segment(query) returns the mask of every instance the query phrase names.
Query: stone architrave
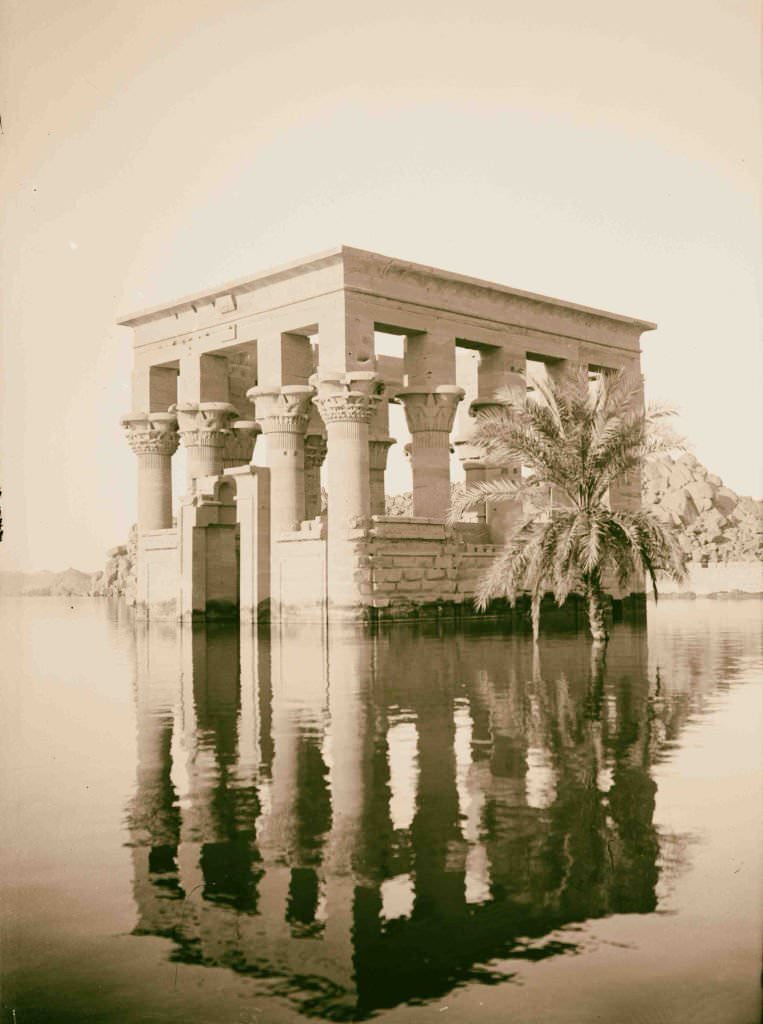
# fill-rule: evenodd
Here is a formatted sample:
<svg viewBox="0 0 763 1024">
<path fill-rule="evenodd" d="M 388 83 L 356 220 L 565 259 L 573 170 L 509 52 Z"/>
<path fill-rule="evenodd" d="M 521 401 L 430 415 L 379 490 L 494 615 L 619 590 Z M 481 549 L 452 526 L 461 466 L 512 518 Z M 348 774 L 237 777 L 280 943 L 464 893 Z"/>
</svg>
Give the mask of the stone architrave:
<svg viewBox="0 0 763 1024">
<path fill-rule="evenodd" d="M 231 424 L 237 417 L 237 412 L 234 406 L 224 402 L 205 402 L 201 403 L 179 403 L 170 410 L 176 412 L 181 441 L 186 449 L 188 490 L 191 494 L 195 487 L 195 481 L 203 477 L 220 475 L 223 469 L 224 447 L 231 434 Z"/>
<path fill-rule="evenodd" d="M 247 398 L 254 402 L 256 419 L 266 439 L 271 491 L 271 530 L 274 541 L 280 533 L 298 529 L 305 516 L 305 471 L 304 440 L 308 424 L 314 388 L 306 385 L 289 385 L 281 386 L 259 385 L 247 391 Z"/>
<path fill-rule="evenodd" d="M 369 442 L 370 491 L 371 515 L 384 515 L 386 508 L 385 475 L 389 450 L 392 445 L 396 443 L 394 437 L 371 438 Z"/>
<path fill-rule="evenodd" d="M 464 396 L 464 389 L 455 385 L 441 385 L 431 390 L 407 388 L 397 393 L 395 398 L 404 405 L 406 418 L 412 439 L 411 455 L 413 482 L 413 516 L 443 520 L 450 502 L 450 434 L 458 404 Z"/>
<path fill-rule="evenodd" d="M 261 432 L 260 426 L 256 421 L 239 419 L 230 423 L 231 433 L 225 440 L 223 450 L 223 470 L 246 465 L 252 461 L 257 438 Z"/>
<path fill-rule="evenodd" d="M 320 433 L 307 433 L 305 439 L 305 519 L 313 519 L 319 517 L 322 511 L 321 486 L 320 472 L 327 453 L 327 444 L 326 437 Z"/>
<path fill-rule="evenodd" d="M 158 413 L 148 414 L 138 413 L 123 417 L 120 422 L 126 430 L 128 442 L 132 450 L 138 456 L 138 528 L 140 532 L 172 528 L 172 493 L 171 460 L 178 446 L 179 440 L 177 418 L 171 413 Z"/>
</svg>

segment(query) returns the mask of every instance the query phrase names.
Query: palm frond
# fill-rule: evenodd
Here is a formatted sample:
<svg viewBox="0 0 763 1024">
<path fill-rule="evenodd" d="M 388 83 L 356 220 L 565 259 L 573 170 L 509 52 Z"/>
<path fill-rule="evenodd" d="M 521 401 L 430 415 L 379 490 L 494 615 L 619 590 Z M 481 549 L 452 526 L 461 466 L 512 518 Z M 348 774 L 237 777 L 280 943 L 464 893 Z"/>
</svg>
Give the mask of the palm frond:
<svg viewBox="0 0 763 1024">
<path fill-rule="evenodd" d="M 538 482 L 534 479 L 514 480 L 508 477 L 498 477 L 491 480 L 480 481 L 452 496 L 451 504 L 446 515 L 446 522 L 452 524 L 460 520 L 465 512 L 473 510 L 487 500 L 499 502 L 510 501 L 520 501 L 538 488 Z"/>
</svg>

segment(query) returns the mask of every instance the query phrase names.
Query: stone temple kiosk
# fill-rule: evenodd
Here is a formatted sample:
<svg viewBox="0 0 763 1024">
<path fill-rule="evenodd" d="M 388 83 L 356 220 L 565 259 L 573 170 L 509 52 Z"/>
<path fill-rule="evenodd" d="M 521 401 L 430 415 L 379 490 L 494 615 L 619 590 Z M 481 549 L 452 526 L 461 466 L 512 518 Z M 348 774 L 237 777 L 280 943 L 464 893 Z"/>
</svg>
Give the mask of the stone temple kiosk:
<svg viewBox="0 0 763 1024">
<path fill-rule="evenodd" d="M 520 511 L 508 504 L 485 508 L 468 522 L 446 526 L 452 445 L 461 461 L 467 483 L 501 474 L 518 475 L 522 467 L 487 465 L 469 441 L 470 418 L 507 386 L 524 398 L 528 363 L 542 363 L 551 376 L 581 364 L 593 369 L 622 368 L 640 380 L 640 334 L 656 325 L 345 246 L 135 315 L 121 322 L 134 334 L 133 411 L 121 420 L 138 463 L 138 615 L 149 618 L 197 619 L 238 616 L 249 623 L 263 618 L 358 619 L 452 612 L 470 606 L 476 583 Z M 385 470 L 391 444 L 389 402 L 402 404 L 410 433 L 413 516 L 385 516 Z M 640 502 L 640 481 L 632 477 L 610 490 L 612 506 L 632 507 Z M 172 459 L 180 445 L 185 450 L 186 481 L 173 518 Z M 401 356 L 375 354 L 375 333 L 398 336 Z M 457 349 L 470 350 L 475 371 L 466 382 L 457 380 Z M 329 500 L 322 512 L 321 467 Z"/>
</svg>

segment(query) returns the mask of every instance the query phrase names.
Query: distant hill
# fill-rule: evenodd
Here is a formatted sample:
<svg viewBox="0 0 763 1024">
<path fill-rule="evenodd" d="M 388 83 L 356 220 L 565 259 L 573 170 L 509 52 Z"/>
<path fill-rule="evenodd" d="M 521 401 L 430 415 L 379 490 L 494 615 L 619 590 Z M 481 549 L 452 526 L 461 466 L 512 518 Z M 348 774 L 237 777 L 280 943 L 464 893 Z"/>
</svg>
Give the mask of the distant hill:
<svg viewBox="0 0 763 1024">
<path fill-rule="evenodd" d="M 0 594 L 7 596 L 86 596 L 90 594 L 95 574 L 86 573 L 70 568 L 62 572 L 41 571 L 29 573 L 17 572 L 0 572 Z"/>
</svg>

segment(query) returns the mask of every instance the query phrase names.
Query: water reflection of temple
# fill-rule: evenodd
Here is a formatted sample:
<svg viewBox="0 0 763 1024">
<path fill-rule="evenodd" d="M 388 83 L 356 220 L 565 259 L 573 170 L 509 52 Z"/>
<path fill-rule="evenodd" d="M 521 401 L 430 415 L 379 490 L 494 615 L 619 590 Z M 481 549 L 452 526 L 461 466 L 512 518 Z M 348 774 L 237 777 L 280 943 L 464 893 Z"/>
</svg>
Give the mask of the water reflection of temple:
<svg viewBox="0 0 763 1024">
<path fill-rule="evenodd" d="M 607 669 L 592 664 L 585 638 L 550 640 L 539 662 L 527 640 L 490 635 L 424 635 L 412 626 L 374 635 L 300 627 L 272 636 L 222 627 L 197 630 L 153 623 L 137 633 L 138 776 L 127 816 L 135 871 L 136 933 L 171 938 L 174 960 L 221 966 L 264 977 L 307 1013 L 332 1019 L 360 1018 L 378 1008 L 441 995 L 466 978 L 491 978 L 490 960 L 555 955 L 566 948 L 548 936 L 567 924 L 613 913 L 645 913 L 654 909 L 659 844 L 653 821 L 655 786 L 649 774 L 659 738 L 674 734 L 689 710 L 684 702 L 651 700 L 645 633 L 618 626 L 610 646 Z"/>
</svg>

